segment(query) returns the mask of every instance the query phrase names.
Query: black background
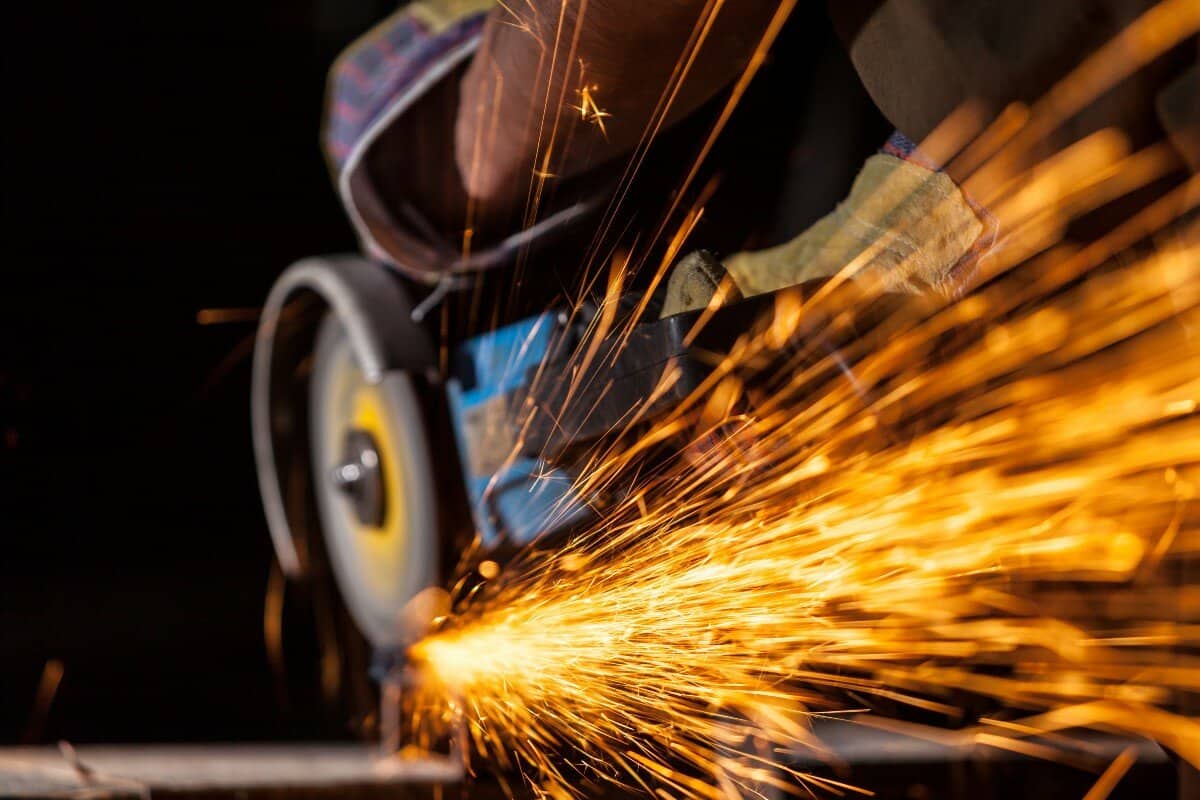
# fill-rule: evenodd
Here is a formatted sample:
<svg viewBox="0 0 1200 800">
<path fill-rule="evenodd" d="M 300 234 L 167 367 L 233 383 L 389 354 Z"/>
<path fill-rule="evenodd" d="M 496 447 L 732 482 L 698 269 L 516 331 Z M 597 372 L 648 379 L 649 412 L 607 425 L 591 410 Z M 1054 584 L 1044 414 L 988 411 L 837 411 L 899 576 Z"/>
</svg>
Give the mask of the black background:
<svg viewBox="0 0 1200 800">
<path fill-rule="evenodd" d="M 388 11 L 391 4 L 369 0 L 220 1 L 181 5 L 166 3 L 15 4 L 4 11 L 3 267 L 0 291 L 0 742 L 24 738 L 39 676 L 47 659 L 61 659 L 66 673 L 38 740 L 117 741 L 288 738 L 339 735 L 346 727 L 315 703 L 281 701 L 263 650 L 263 603 L 271 555 L 258 500 L 249 437 L 247 345 L 253 323 L 199 326 L 195 318 L 202 307 L 257 307 L 279 269 L 304 255 L 350 249 L 355 244 L 328 182 L 317 139 L 325 70 L 339 49 Z"/>
<path fill-rule="evenodd" d="M 249 424 L 249 348 L 253 322 L 198 326 L 201 308 L 257 308 L 278 272 L 301 256 L 354 249 L 354 239 L 329 183 L 317 140 L 326 69 L 339 50 L 396 7 L 385 0 L 223 0 L 182 6 L 149 2 L 66 6 L 26 3 L 6 9 L 4 23 L 3 265 L 0 285 L 0 742 L 114 742 L 301 739 L 353 736 L 346 706 L 321 700 L 311 615 L 290 589 L 285 629 L 287 680 L 279 682 L 267 662 L 262 612 L 272 558 L 254 477 Z M 735 144 L 713 154 L 734 166 L 697 237 L 732 247 L 757 225 L 757 244 L 770 244 L 809 224 L 842 196 L 862 158 L 880 144 L 888 130 L 859 84 L 819 4 L 802 5 L 787 34 L 793 42 L 767 68 L 744 104 L 764 111 L 731 132 Z M 51 658 L 66 669 L 48 716 L 30 720 L 40 674 Z M 784 226 L 763 217 L 769 183 Z M 720 219 L 736 234 L 722 240 Z"/>
</svg>

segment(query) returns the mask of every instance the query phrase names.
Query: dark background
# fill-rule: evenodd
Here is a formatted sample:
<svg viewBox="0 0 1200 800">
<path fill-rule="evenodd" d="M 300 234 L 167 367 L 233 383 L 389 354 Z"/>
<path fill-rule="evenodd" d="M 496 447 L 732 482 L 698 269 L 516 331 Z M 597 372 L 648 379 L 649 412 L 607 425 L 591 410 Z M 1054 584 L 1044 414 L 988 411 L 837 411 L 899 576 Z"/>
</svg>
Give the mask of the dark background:
<svg viewBox="0 0 1200 800">
<path fill-rule="evenodd" d="M 36 685 L 46 660 L 60 659 L 66 671 L 38 740 L 115 741 L 288 738 L 337 735 L 347 730 L 336 714 L 294 692 L 285 709 L 265 658 L 263 604 L 271 557 L 254 476 L 249 429 L 247 342 L 254 323 L 199 326 L 196 312 L 209 307 L 257 307 L 280 269 L 301 256 L 353 248 L 353 238 L 329 185 L 317 138 L 325 69 L 339 50 L 394 6 L 377 0 L 207 1 L 183 6 L 170 3 L 14 4 L 4 14 L 3 268 L 0 294 L 0 744 L 27 737 Z M 312 665 L 291 658 L 292 683 L 304 688 Z"/>
<path fill-rule="evenodd" d="M 117 742 L 328 738 L 353 735 L 345 701 L 322 700 L 311 603 L 292 586 L 285 612 L 286 680 L 272 672 L 264 643 L 263 614 L 271 557 L 253 469 L 249 424 L 249 349 L 254 321 L 199 326 L 196 312 L 208 308 L 257 308 L 277 273 L 298 257 L 353 249 L 355 243 L 329 182 L 317 140 L 326 69 L 339 50 L 398 5 L 386 0 L 223 0 L 180 7 L 168 3 L 18 4 L 4 13 L 3 250 L 0 296 L 0 742 Z M 862 158 L 886 137 L 887 127 L 866 98 L 818 3 L 789 25 L 793 42 L 765 71 L 781 77 L 773 90 L 764 74 L 742 106 L 759 105 L 767 115 L 734 127 L 735 145 L 723 150 L 730 174 L 699 235 L 711 245 L 758 225 L 762 245 L 805 227 L 841 197 Z M 47 715 L 33 714 L 39 677 L 53 658 L 65 671 Z M 772 202 L 786 209 L 782 228 L 757 211 Z M 764 171 L 773 175 L 775 199 L 763 196 Z"/>
</svg>

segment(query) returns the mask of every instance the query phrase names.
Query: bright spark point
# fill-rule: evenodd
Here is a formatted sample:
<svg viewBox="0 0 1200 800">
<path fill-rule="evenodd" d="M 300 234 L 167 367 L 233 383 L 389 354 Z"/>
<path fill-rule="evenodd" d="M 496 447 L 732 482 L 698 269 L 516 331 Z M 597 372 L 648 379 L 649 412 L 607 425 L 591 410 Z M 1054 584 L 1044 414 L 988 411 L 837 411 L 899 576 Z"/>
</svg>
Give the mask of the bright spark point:
<svg viewBox="0 0 1200 800">
<path fill-rule="evenodd" d="M 602 135 L 607 139 L 607 128 L 603 120 L 611 116 L 609 112 L 602 110 L 595 101 L 594 92 L 599 91 L 599 86 L 594 84 L 588 85 L 586 84 L 576 91 L 580 99 L 579 104 L 571 107 L 580 112 L 580 118 L 584 121 L 594 123 L 600 130 Z"/>
</svg>

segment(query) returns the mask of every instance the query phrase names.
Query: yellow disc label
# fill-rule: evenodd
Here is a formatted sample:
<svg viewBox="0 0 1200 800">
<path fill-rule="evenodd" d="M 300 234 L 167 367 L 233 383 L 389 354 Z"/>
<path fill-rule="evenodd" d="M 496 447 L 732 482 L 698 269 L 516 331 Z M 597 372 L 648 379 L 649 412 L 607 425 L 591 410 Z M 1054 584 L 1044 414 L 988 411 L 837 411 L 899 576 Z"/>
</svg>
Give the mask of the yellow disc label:
<svg viewBox="0 0 1200 800">
<path fill-rule="evenodd" d="M 385 492 L 385 512 L 383 526 L 379 528 L 360 526 L 362 535 L 360 540 L 370 574 L 369 580 L 373 586 L 394 581 L 400 567 L 398 554 L 408 552 L 403 546 L 409 537 L 405 526 L 404 471 L 407 465 L 397 456 L 394 445 L 395 433 L 385 410 L 383 398 L 378 387 L 367 384 L 358 387 L 353 396 L 352 426 L 371 435 L 379 457 Z M 380 585 L 386 591 L 392 587 Z"/>
</svg>

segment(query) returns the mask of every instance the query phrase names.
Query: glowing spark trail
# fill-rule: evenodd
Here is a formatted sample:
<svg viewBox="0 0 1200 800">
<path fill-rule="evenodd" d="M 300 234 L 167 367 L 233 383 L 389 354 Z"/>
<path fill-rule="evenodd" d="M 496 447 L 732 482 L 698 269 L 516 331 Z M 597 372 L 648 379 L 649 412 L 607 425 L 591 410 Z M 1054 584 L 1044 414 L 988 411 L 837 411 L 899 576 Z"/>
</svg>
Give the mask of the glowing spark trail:
<svg viewBox="0 0 1200 800">
<path fill-rule="evenodd" d="M 1100 131 L 1030 168 L 1017 157 L 1073 110 L 1200 24 L 1192 5 L 1167 1 L 1104 51 L 1123 62 L 1091 60 L 1042 104 L 1011 109 L 977 139 L 946 128 L 937 135 L 1003 231 L 978 290 L 961 301 L 912 303 L 872 324 L 832 353 L 812 344 L 882 292 L 865 280 L 835 280 L 811 299 L 784 292 L 693 395 L 647 429 L 621 431 L 587 455 L 576 488 L 582 497 L 618 496 L 596 526 L 558 550 L 529 552 L 466 599 L 410 652 L 417 680 L 406 698 L 410 739 L 425 744 L 456 737 L 463 754 L 514 772 L 550 797 L 576 797 L 588 781 L 604 780 L 662 797 L 717 798 L 760 795 L 769 788 L 851 791 L 852 787 L 787 768 L 787 752 L 827 753 L 810 728 L 811 716 L 897 702 L 938 715 L 986 744 L 1039 750 L 1033 739 L 1092 725 L 1149 737 L 1200 765 L 1200 721 L 1178 711 L 1200 692 L 1200 591 L 1177 578 L 1200 558 L 1200 228 L 1194 217 L 1200 179 L 1187 180 L 1085 247 L 1059 244 L 1071 220 L 1172 173 L 1179 166 L 1162 145 L 1132 154 L 1120 131 Z M 1129 767 L 1131 755 L 1122 754 L 1093 791 L 1101 797 Z"/>
<path fill-rule="evenodd" d="M 1160 251 L 997 323 L 940 364 L 928 357 L 943 326 L 983 320 L 1004 292 L 984 292 L 916 324 L 881 325 L 880 340 L 856 365 L 878 402 L 867 408 L 840 379 L 789 374 L 763 414 L 741 412 L 723 420 L 724 445 L 698 432 L 687 467 L 657 476 L 598 529 L 559 552 L 538 556 L 413 651 L 426 675 L 414 725 L 462 722 L 477 753 L 504 766 L 515 758 L 539 785 L 564 794 L 585 773 L 627 783 L 642 779 L 681 797 L 716 797 L 766 783 L 819 785 L 813 776 L 785 775 L 745 753 L 750 735 L 783 749 L 820 748 L 807 729 L 806 714 L 862 705 L 851 697 L 897 698 L 955 716 L 958 691 L 994 699 L 1008 707 L 1061 714 L 1043 718 L 1041 731 L 1098 724 L 1156 737 L 1191 761 L 1200 761 L 1200 723 L 1158 710 L 1200 687 L 1200 658 L 1179 651 L 1200 645 L 1200 603 L 1194 592 L 1172 595 L 1161 568 L 1200 551 L 1196 494 L 1200 481 L 1200 344 L 1200 247 L 1183 245 Z M 746 347 L 767 347 L 777 316 Z M 898 441 L 885 430 L 909 432 Z"/>
</svg>

